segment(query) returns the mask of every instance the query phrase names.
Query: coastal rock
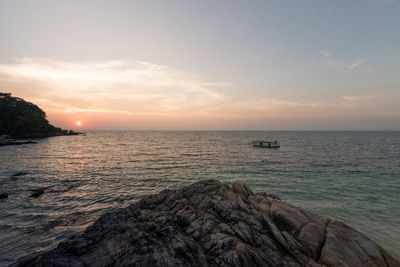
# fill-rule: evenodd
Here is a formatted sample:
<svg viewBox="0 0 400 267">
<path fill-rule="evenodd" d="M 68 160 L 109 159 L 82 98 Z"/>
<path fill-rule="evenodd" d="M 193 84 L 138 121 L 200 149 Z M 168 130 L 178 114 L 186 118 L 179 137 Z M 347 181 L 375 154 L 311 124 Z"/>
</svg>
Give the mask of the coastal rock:
<svg viewBox="0 0 400 267">
<path fill-rule="evenodd" d="M 11 181 L 12 180 L 16 180 L 21 176 L 23 176 L 27 174 L 27 172 L 18 172 L 10 176 Z"/>
<path fill-rule="evenodd" d="M 15 145 L 32 144 L 36 144 L 36 142 L 30 140 L 26 141 L 19 141 L 12 139 L 6 139 L 4 140 L 0 140 L 0 146 Z"/>
<path fill-rule="evenodd" d="M 177 190 L 164 190 L 157 194 L 144 197 L 139 201 L 125 208 L 121 208 L 104 215 L 82 233 L 62 242 L 56 249 L 23 258 L 16 262 L 14 266 L 195 266 L 400 266 L 398 262 L 378 245 L 360 233 L 343 223 L 316 215 L 303 209 L 288 204 L 271 195 L 264 193 L 253 193 L 245 183 L 234 183 L 231 187 L 216 180 L 204 180 Z"/>
<path fill-rule="evenodd" d="M 44 194 L 44 189 L 40 188 L 32 190 L 34 192 L 30 195 L 32 196 L 30 197 L 37 198 L 43 194 Z"/>
<path fill-rule="evenodd" d="M 15 177 L 22 176 L 27 174 L 27 172 L 25 172 L 19 171 L 21 172 L 17 172 L 11 176 Z"/>
</svg>

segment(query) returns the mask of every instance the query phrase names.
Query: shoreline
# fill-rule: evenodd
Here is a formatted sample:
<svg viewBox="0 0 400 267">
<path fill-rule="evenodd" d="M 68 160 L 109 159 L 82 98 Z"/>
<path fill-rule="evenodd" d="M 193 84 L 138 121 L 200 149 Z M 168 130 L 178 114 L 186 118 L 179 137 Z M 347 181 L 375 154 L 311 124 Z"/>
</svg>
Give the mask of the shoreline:
<svg viewBox="0 0 400 267">
<path fill-rule="evenodd" d="M 188 265 L 205 266 L 209 265 L 230 266 L 271 266 L 284 265 L 303 266 L 334 265 L 363 266 L 367 264 L 374 266 L 399 266 L 400 263 L 381 247 L 356 230 L 341 222 L 319 216 L 303 209 L 283 202 L 277 197 L 263 192 L 253 193 L 245 183 L 234 183 L 231 187 L 216 180 L 204 180 L 176 190 L 165 189 L 157 194 L 146 196 L 129 206 L 104 214 L 83 232 L 59 244 L 57 248 L 19 259 L 13 266 L 37 266 L 42 264 L 67 266 L 72 265 L 92 265 L 102 266 L 109 264 L 120 266 L 131 264 L 141 266 L 149 265 L 182 266 Z"/>
<path fill-rule="evenodd" d="M 28 140 L 25 139 L 39 139 L 52 137 L 61 136 L 83 135 L 85 135 L 85 133 L 81 132 L 76 132 L 72 130 L 63 130 L 62 133 L 48 134 L 32 134 L 15 137 L 8 135 L 1 135 L 0 138 L 0 146 L 16 145 L 31 144 L 37 144 L 37 142 L 36 141 Z"/>
</svg>

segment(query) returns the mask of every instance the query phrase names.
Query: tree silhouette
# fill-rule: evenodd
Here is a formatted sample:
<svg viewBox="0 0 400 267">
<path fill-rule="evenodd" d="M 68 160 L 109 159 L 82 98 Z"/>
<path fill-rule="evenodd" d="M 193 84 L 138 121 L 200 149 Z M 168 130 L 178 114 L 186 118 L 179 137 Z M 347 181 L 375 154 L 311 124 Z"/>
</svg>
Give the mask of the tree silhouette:
<svg viewBox="0 0 400 267">
<path fill-rule="evenodd" d="M 63 131 L 59 128 L 57 128 L 48 123 L 45 112 L 36 105 L 25 101 L 21 98 L 11 96 L 11 93 L 0 93 L 0 135 L 9 135 L 15 137 L 44 137 L 59 134 Z"/>
</svg>

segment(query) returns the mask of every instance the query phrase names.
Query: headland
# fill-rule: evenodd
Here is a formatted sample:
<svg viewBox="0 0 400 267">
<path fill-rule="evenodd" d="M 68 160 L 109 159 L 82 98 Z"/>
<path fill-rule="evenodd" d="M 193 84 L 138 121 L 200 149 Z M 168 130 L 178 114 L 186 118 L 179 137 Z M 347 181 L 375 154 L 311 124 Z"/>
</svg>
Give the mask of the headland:
<svg viewBox="0 0 400 267">
<path fill-rule="evenodd" d="M 27 139 L 40 138 L 67 135 L 76 135 L 83 134 L 72 130 L 63 130 L 48 123 L 45 112 L 36 105 L 26 101 L 21 98 L 11 96 L 10 93 L 0 93 L 0 146 L 9 145 L 13 145 L 30 144 L 35 142 Z"/>
</svg>

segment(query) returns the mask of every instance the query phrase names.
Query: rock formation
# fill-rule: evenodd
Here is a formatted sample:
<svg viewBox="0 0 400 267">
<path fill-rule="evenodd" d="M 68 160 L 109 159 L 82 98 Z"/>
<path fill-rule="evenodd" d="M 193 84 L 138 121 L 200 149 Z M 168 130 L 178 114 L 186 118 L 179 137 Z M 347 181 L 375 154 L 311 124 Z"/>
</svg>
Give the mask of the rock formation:
<svg viewBox="0 0 400 267">
<path fill-rule="evenodd" d="M 43 194 L 44 194 L 44 188 L 36 188 L 38 189 L 34 189 L 32 190 L 33 194 L 32 192 L 31 197 L 36 198 L 37 198 Z"/>
<path fill-rule="evenodd" d="M 126 208 L 122 208 L 104 215 L 84 232 L 61 243 L 55 249 L 24 258 L 15 263 L 16 266 L 192 266 L 400 266 L 398 262 L 378 245 L 360 233 L 343 223 L 316 215 L 303 209 L 287 204 L 275 196 L 264 193 L 253 193 L 244 183 L 234 183 L 231 187 L 216 180 L 204 180 L 178 190 L 165 190 L 159 193 L 145 197 Z"/>
<path fill-rule="evenodd" d="M 4 140 L 0 139 L 0 146 L 15 145 L 32 144 L 36 144 L 36 142 L 30 140 L 26 141 L 19 141 L 14 139 L 12 140 Z"/>
</svg>

